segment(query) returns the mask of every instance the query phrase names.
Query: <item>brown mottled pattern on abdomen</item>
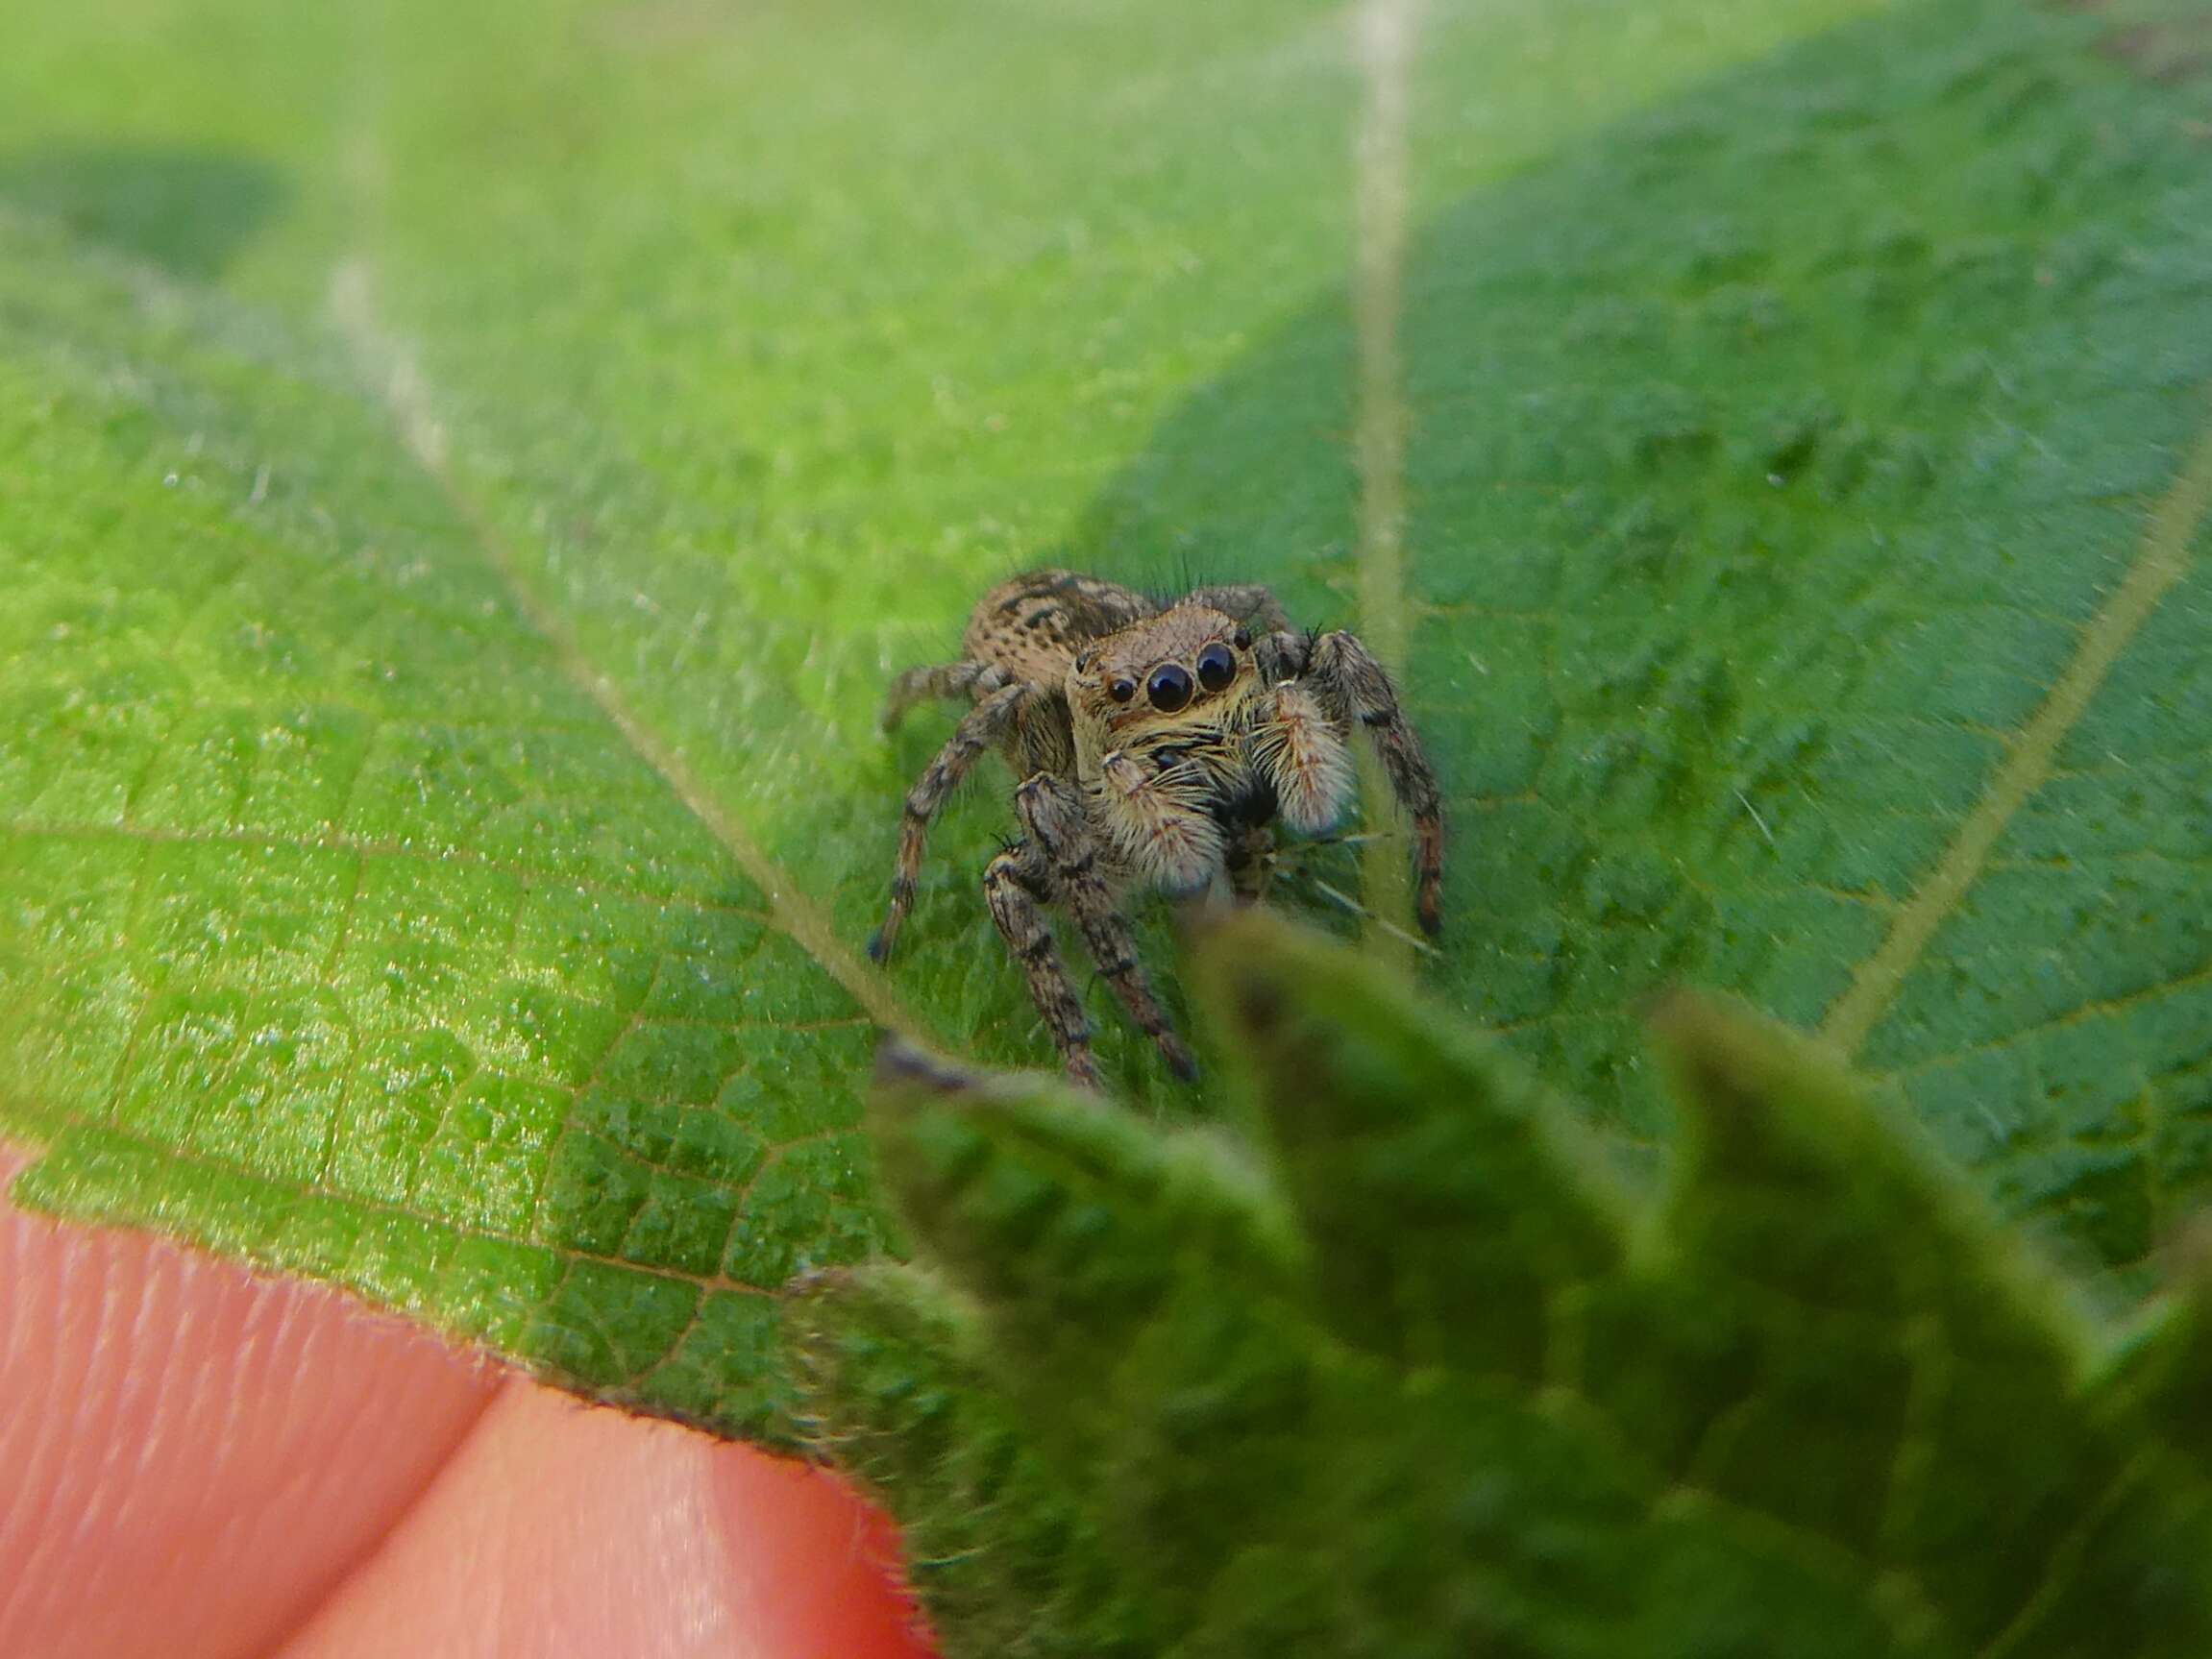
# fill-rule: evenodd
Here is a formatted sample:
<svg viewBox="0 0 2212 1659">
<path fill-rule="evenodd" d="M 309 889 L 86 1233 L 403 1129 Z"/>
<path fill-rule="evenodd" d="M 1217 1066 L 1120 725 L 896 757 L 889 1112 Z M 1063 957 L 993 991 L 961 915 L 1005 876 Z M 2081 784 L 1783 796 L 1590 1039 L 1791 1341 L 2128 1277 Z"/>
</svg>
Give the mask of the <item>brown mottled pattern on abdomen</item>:
<svg viewBox="0 0 2212 1659">
<path fill-rule="evenodd" d="M 1157 607 L 1143 596 L 1110 583 L 1060 570 L 1042 570 L 1016 576 L 990 591 L 972 611 L 964 639 L 965 656 L 999 665 L 1025 682 L 1057 690 L 1063 684 L 1071 657 L 1086 643 L 1157 612 Z"/>
</svg>

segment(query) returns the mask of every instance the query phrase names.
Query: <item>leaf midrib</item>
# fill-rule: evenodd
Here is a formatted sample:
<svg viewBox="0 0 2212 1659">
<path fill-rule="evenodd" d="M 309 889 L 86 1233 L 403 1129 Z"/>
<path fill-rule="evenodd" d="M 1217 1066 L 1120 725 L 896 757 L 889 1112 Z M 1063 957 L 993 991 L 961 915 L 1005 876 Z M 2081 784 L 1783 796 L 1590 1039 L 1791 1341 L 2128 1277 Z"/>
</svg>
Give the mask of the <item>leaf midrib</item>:
<svg viewBox="0 0 2212 1659">
<path fill-rule="evenodd" d="M 883 972 L 844 942 L 824 907 L 800 888 L 671 745 L 630 707 L 617 685 L 585 651 L 575 628 L 532 590 L 515 549 L 455 473 L 417 354 L 389 332 L 375 311 L 375 263 L 358 253 L 338 266 L 332 308 L 356 367 L 373 387 L 409 454 L 452 507 L 527 622 L 551 647 L 562 671 L 765 894 L 772 923 L 811 958 L 876 1024 L 924 1041 L 922 1025 Z M 2189 570 L 2189 542 L 2212 507 L 2212 425 L 2199 432 L 2175 479 L 2154 507 L 2142 543 L 2121 582 L 2084 625 L 2073 654 L 2028 720 L 1999 737 L 2003 758 L 1954 837 L 1897 910 L 1879 946 L 1861 962 L 1818 1026 L 1819 1036 L 1847 1060 L 1861 1050 L 1941 927 L 1973 889 L 2013 816 L 2053 775 L 2056 754 L 2145 622 Z M 1367 91 L 1355 134 L 1355 286 L 1359 400 L 1355 425 L 1361 485 L 1356 567 L 1361 624 L 1383 661 L 1403 667 L 1410 609 L 1403 542 L 1406 403 L 1397 335 L 1410 209 L 1406 175 L 1408 70 L 1421 20 L 1421 0 L 1365 0 L 1345 22 L 1359 33 L 1357 59 Z M 1382 932 L 1410 920 L 1411 895 L 1396 837 L 1384 835 L 1368 847 L 1364 871 Z M 358 283 L 357 305 L 339 297 L 349 283 Z"/>
<path fill-rule="evenodd" d="M 568 622 L 542 601 L 524 577 L 517 550 L 454 473 L 417 354 L 396 342 L 377 315 L 375 265 L 357 257 L 342 265 L 333 283 L 332 316 L 354 360 L 390 418 L 410 459 L 435 486 L 503 585 L 524 622 L 547 644 L 565 679 L 591 699 L 629 750 L 660 778 L 679 802 L 725 849 L 768 901 L 768 918 L 840 986 L 876 1024 L 917 1041 L 928 1040 L 921 1022 L 899 996 L 885 974 L 853 952 L 838 935 L 828 915 L 766 853 L 730 810 L 704 787 L 679 751 L 668 744 L 630 708 L 612 679 L 591 660 Z"/>
<path fill-rule="evenodd" d="M 1411 212 L 1409 170 L 1411 73 L 1421 25 L 1422 0 L 1365 0 L 1349 18 L 1364 92 L 1355 135 L 1353 308 L 1356 336 L 1357 396 L 1354 436 L 1359 485 L 1356 550 L 1357 604 L 1367 647 L 1395 673 L 1405 671 L 1409 632 L 1405 569 L 1406 459 L 1410 416 L 1399 341 Z M 1413 923 L 1413 893 L 1400 835 L 1394 833 L 1380 764 L 1362 748 L 1361 779 L 1369 806 L 1362 871 L 1369 914 L 1365 934 L 1369 947 L 1403 962 Z"/>
</svg>

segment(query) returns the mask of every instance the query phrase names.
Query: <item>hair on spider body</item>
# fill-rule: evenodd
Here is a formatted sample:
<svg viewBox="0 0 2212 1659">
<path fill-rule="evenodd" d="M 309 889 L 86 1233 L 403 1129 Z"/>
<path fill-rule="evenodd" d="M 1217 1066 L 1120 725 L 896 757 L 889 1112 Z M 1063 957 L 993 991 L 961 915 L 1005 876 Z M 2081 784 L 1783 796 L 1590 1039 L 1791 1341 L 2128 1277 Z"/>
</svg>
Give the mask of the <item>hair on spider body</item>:
<svg viewBox="0 0 2212 1659">
<path fill-rule="evenodd" d="M 1019 838 L 1003 841 L 984 871 L 985 899 L 1073 1080 L 1098 1084 L 1090 1028 L 1045 914 L 1065 910 L 1100 975 L 1179 1077 L 1195 1074 L 1139 963 L 1125 905 L 1148 890 L 1185 897 L 1222 888 L 1251 899 L 1277 821 L 1305 836 L 1326 833 L 1352 805 L 1357 787 L 1349 744 L 1362 730 L 1373 742 L 1393 793 L 1413 821 L 1417 916 L 1431 934 L 1439 926 L 1442 832 L 1437 784 L 1386 671 L 1352 633 L 1292 629 L 1275 596 L 1258 584 L 1194 585 L 1179 596 L 1155 598 L 1070 571 L 1045 570 L 1016 576 L 988 592 L 971 612 L 958 663 L 908 671 L 894 681 L 885 727 L 923 697 L 965 699 L 972 706 L 907 793 L 886 919 L 869 944 L 872 957 L 887 957 L 914 899 L 927 825 L 986 749 L 998 748 L 1014 769 Z"/>
</svg>

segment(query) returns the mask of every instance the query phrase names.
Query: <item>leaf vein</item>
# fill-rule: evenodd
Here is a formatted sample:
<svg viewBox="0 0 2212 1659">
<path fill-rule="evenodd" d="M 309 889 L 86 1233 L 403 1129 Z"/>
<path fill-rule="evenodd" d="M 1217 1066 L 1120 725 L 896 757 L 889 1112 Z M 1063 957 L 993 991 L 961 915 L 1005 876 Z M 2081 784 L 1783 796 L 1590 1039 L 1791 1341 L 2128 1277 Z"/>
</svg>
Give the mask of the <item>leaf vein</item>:
<svg viewBox="0 0 2212 1659">
<path fill-rule="evenodd" d="M 1395 672 L 1406 667 L 1410 611 L 1405 573 L 1406 452 L 1410 421 L 1398 336 L 1403 307 L 1410 214 L 1408 134 L 1412 74 L 1421 0 L 1364 0 L 1351 18 L 1365 97 L 1355 133 L 1356 250 L 1353 303 L 1357 367 L 1356 455 L 1360 486 L 1356 559 L 1358 609 L 1367 647 Z M 1372 915 L 1367 941 L 1378 948 L 1412 927 L 1413 895 L 1404 857 L 1396 847 L 1380 842 L 1368 845 L 1363 860 L 1364 884 Z M 1363 749 L 1363 793 L 1375 799 L 1380 768 Z M 1370 830 L 1388 826 L 1388 808 L 1370 817 Z"/>
<path fill-rule="evenodd" d="M 680 754 L 635 716 L 612 680 L 590 661 L 572 626 L 537 596 L 524 577 L 514 548 L 456 477 L 451 466 L 444 430 L 432 415 L 416 364 L 386 334 L 376 313 L 371 273 L 365 261 L 348 260 L 333 274 L 332 308 L 341 332 L 365 375 L 379 390 L 410 453 L 469 530 L 522 618 L 547 642 L 564 676 L 595 703 L 628 747 L 655 772 L 682 805 L 719 842 L 766 897 L 773 921 L 881 1025 L 918 1038 L 921 1027 L 883 974 L 864 962 L 838 937 L 827 914 L 793 883 L 727 809 L 707 791 Z"/>
<path fill-rule="evenodd" d="M 2052 775 L 2056 754 L 2112 669 L 2160 601 L 2188 571 L 2190 538 L 2212 506 L 2212 427 L 2200 432 L 2176 479 L 2155 507 L 2139 550 L 2121 582 L 2083 629 L 2074 654 L 2039 707 L 2008 744 L 2009 751 L 1929 875 L 1901 908 L 1880 945 L 1857 966 L 1851 984 L 1830 1010 L 1821 1027 L 1821 1037 L 1846 1059 L 1856 1053 L 1889 1008 L 1939 928 L 1977 881 L 1996 842 L 2020 808 Z"/>
</svg>

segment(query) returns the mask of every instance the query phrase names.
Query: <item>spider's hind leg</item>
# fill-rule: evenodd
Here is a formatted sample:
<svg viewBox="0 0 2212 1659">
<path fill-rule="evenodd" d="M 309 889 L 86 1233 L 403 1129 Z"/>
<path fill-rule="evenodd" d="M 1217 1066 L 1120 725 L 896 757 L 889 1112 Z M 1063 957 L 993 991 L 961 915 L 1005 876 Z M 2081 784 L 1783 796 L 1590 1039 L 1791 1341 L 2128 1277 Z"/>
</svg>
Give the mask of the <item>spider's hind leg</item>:
<svg viewBox="0 0 2212 1659">
<path fill-rule="evenodd" d="M 1018 682 L 991 691 L 964 719 L 906 794 L 889 903 L 883 922 L 868 944 L 869 955 L 876 962 L 886 960 L 914 900 L 928 824 L 983 751 L 1003 738 L 1034 688 Z"/>
</svg>

